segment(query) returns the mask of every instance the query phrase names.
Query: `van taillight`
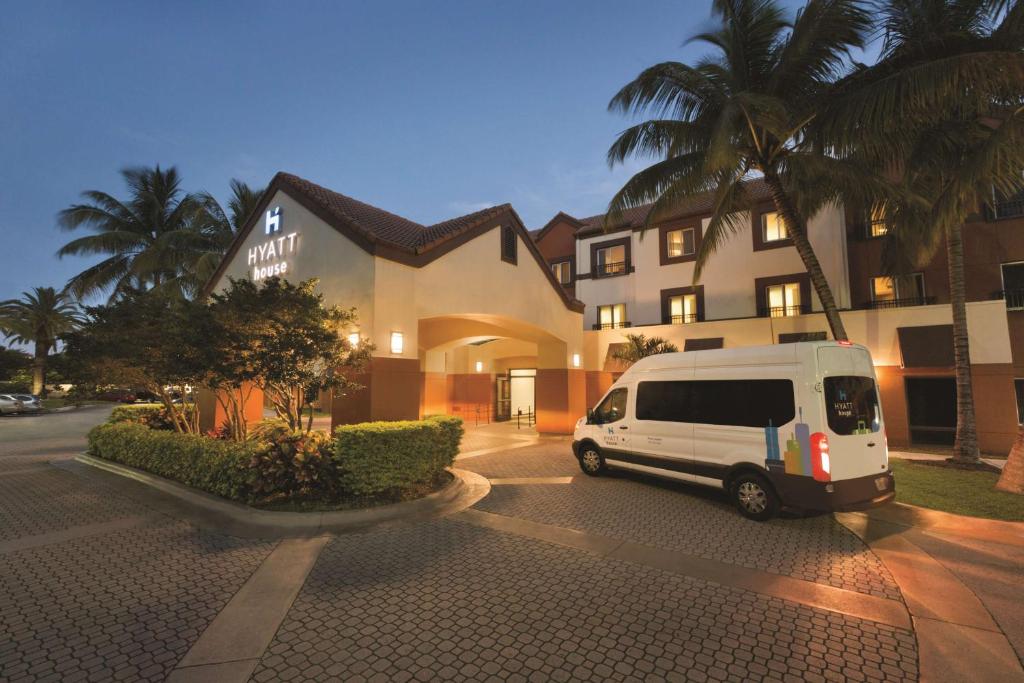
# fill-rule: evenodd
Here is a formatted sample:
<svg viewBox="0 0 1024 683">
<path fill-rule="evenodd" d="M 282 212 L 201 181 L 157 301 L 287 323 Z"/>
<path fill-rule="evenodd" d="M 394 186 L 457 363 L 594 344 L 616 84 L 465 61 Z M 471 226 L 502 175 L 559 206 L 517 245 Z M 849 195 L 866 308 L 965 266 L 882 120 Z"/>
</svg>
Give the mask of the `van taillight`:
<svg viewBox="0 0 1024 683">
<path fill-rule="evenodd" d="M 831 480 L 830 469 L 830 463 L 829 446 L 827 437 L 824 433 L 818 432 L 811 435 L 810 441 L 811 445 L 811 453 L 812 475 L 815 480 L 821 482 L 827 482 Z"/>
</svg>

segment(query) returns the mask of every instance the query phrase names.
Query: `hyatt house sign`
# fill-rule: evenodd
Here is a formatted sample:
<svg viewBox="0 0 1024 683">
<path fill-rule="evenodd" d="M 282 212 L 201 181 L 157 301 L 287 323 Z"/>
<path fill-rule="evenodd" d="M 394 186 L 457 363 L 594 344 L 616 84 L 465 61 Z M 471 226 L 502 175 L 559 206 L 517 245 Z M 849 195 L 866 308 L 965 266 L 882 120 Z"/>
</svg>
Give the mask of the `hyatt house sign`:
<svg viewBox="0 0 1024 683">
<path fill-rule="evenodd" d="M 287 258 L 295 252 L 298 233 L 292 232 L 287 234 L 281 234 L 253 247 L 248 250 L 248 266 L 252 266 L 252 278 L 254 282 L 267 277 L 287 274 L 288 266 Z M 280 206 L 266 212 L 265 221 L 265 235 L 273 235 L 282 233 L 282 214 Z"/>
</svg>

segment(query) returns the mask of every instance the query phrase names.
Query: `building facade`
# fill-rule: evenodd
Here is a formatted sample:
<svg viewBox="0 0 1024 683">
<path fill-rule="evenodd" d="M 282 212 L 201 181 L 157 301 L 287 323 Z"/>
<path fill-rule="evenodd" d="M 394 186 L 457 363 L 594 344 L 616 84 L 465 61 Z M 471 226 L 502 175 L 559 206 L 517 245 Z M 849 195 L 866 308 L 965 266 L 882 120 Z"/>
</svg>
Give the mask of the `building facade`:
<svg viewBox="0 0 1024 683">
<path fill-rule="evenodd" d="M 712 257 L 699 281 L 694 283 L 694 263 L 711 211 L 708 198 L 695 198 L 664 223 L 645 230 L 646 206 L 626 213 L 620 222 L 605 230 L 603 215 L 579 219 L 561 212 L 533 236 L 555 272 L 567 261 L 573 263 L 572 276 L 562 284 L 585 304 L 586 344 L 585 365 L 598 376 L 590 378 L 588 402 L 609 385 L 621 370 L 609 354 L 631 332 L 666 338 L 685 350 L 830 338 L 827 323 L 792 242 L 787 238 L 762 184 L 755 180 L 748 186 L 753 197 L 761 200 L 754 211 L 741 217 L 743 227 Z M 836 205 L 821 210 L 809 223 L 809 237 L 836 298 L 850 338 L 869 347 L 876 365 L 891 446 L 951 443 L 957 422 L 946 255 L 940 250 L 922 271 L 894 282 L 882 274 L 884 221 L 858 221 Z M 1012 443 L 1024 398 L 1024 273 L 1024 202 L 995 202 L 964 225 L 969 330 L 980 445 L 984 451 L 1005 452 Z"/>
<path fill-rule="evenodd" d="M 347 333 L 375 346 L 370 367 L 358 378 L 364 389 L 332 400 L 333 423 L 383 419 L 409 419 L 436 413 L 458 414 L 470 421 L 513 419 L 534 423 L 540 432 L 567 434 L 623 370 L 610 356 L 632 331 L 667 338 L 685 350 L 779 343 L 828 337 L 827 325 L 804 268 L 762 185 L 755 181 L 747 188 L 758 204 L 694 282 L 695 256 L 711 213 L 709 199 L 699 197 L 681 206 L 673 217 L 645 232 L 645 208 L 625 213 L 620 223 L 605 231 L 603 216 L 577 218 L 561 212 L 540 229 L 529 233 L 509 204 L 430 225 L 422 225 L 289 174 L 278 174 L 208 285 L 208 292 L 224 288 L 231 278 L 261 279 L 275 274 L 298 282 L 315 276 L 327 303 L 356 308 L 359 324 Z M 942 254 L 921 275 L 896 284 L 881 279 L 880 227 L 852 221 L 840 207 L 827 207 L 810 221 L 809 236 L 841 308 L 851 338 L 869 347 L 877 367 L 891 446 L 950 441 L 955 424 L 950 315 Z M 1024 218 L 1008 216 L 1005 208 L 971 222 L 965 232 L 969 267 L 969 321 L 980 440 L 984 451 L 1007 451 L 1016 430 L 1015 378 L 1024 376 L 1024 313 Z"/>
</svg>

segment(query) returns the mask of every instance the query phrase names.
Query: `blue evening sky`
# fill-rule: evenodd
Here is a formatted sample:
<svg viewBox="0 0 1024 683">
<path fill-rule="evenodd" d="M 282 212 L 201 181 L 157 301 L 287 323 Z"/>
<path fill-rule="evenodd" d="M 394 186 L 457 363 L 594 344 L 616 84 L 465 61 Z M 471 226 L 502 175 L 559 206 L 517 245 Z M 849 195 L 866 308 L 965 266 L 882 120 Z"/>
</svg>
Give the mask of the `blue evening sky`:
<svg viewBox="0 0 1024 683">
<path fill-rule="evenodd" d="M 530 228 L 540 227 L 560 209 L 581 217 L 600 212 L 633 168 L 609 170 L 603 157 L 611 141 L 629 122 L 605 109 L 609 98 L 644 67 L 667 59 L 690 60 L 704 51 L 682 41 L 710 24 L 708 0 L 626 2 L 609 0 L 486 2 L 64 2 L 3 0 L 4 39 L 0 44 L 0 300 L 37 285 L 62 286 L 69 277 L 97 259 L 56 259 L 55 250 L 76 235 L 56 228 L 55 213 L 78 200 L 82 189 L 100 189 L 121 197 L 126 194 L 117 171 L 127 165 L 177 165 L 189 191 L 207 190 L 224 200 L 231 177 L 262 186 L 281 169 L 425 224 L 509 201 Z"/>
</svg>

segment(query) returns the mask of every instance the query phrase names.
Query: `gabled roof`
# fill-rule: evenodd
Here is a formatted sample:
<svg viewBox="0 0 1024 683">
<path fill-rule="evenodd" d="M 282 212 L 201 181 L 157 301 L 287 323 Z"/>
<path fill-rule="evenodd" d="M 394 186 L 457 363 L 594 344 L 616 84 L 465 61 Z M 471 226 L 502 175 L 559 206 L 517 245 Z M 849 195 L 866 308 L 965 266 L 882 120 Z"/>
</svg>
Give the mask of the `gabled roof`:
<svg viewBox="0 0 1024 683">
<path fill-rule="evenodd" d="M 564 212 L 560 211 L 541 228 L 530 232 L 531 236 L 536 240 L 542 239 L 553 226 L 562 222 L 567 223 L 572 226 L 576 231 L 586 225 L 578 219 Z"/>
<path fill-rule="evenodd" d="M 569 297 L 554 277 L 514 209 L 507 203 L 429 225 L 424 225 L 336 192 L 292 174 L 279 172 L 274 177 L 261 198 L 259 205 L 236 236 L 217 269 L 203 291 L 208 295 L 246 238 L 256 225 L 260 224 L 276 191 L 283 191 L 326 223 L 369 253 L 415 267 L 421 267 L 479 235 L 501 225 L 509 225 L 515 229 L 545 275 L 568 308 L 578 312 L 583 310 L 582 302 Z"/>
</svg>

